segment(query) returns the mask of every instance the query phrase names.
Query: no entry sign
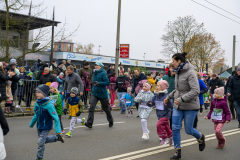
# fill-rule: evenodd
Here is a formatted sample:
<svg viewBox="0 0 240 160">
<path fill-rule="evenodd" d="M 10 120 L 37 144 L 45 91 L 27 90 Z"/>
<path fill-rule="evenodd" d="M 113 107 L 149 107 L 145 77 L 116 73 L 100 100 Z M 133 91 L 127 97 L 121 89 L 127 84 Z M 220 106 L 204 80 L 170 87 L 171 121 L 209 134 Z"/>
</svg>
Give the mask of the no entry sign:
<svg viewBox="0 0 240 160">
<path fill-rule="evenodd" d="M 129 58 L 129 44 L 120 44 L 120 58 Z"/>
</svg>

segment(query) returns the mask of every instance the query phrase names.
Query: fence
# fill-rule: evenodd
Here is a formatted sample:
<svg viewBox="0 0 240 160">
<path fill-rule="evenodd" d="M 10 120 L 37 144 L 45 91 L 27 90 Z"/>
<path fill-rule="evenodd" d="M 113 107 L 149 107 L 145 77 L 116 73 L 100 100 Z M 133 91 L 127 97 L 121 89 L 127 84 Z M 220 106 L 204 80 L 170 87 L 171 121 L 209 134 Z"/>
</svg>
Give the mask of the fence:
<svg viewBox="0 0 240 160">
<path fill-rule="evenodd" d="M 39 85 L 39 81 L 37 80 L 23 80 L 23 79 L 19 81 L 17 89 L 15 94 L 13 98 L 13 106 L 15 106 L 15 112 L 32 111 L 37 100 L 35 92 L 36 87 Z M 90 103 L 90 99 L 92 92 L 92 85 L 91 88 L 90 87 L 89 91 L 84 91 L 84 92 L 83 96 L 78 95 L 78 97 L 80 97 L 83 102 L 85 106 L 85 108 L 88 108 Z M 107 88 L 109 91 L 109 87 L 111 89 L 114 89 L 116 84 L 115 83 L 111 83 Z M 63 84 L 61 84 L 58 89 L 60 94 L 62 93 L 63 89 Z M 62 95 L 62 99 L 66 99 L 68 97 L 65 93 L 65 95 Z M 111 96 L 110 90 L 109 93 L 109 100 Z M 115 97 L 116 99 L 116 96 Z"/>
</svg>

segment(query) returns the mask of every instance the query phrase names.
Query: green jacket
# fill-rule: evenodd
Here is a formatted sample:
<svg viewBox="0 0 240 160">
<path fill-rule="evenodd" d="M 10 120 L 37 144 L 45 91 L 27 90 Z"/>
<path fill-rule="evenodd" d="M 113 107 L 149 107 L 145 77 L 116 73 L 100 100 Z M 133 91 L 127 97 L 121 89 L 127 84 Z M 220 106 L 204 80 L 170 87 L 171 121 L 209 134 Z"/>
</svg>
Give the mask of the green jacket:
<svg viewBox="0 0 240 160">
<path fill-rule="evenodd" d="M 89 68 L 84 68 L 84 67 L 80 69 L 78 75 L 79 73 L 80 78 L 82 78 L 85 71 L 89 73 L 89 78 L 92 82 L 92 71 L 89 66 Z"/>
<path fill-rule="evenodd" d="M 62 114 L 62 101 L 61 97 L 59 93 L 55 94 L 50 93 L 50 96 L 55 95 L 59 96 L 58 97 L 57 101 L 56 102 L 57 106 L 55 106 L 55 110 L 56 109 L 58 115 L 61 116 Z"/>
<path fill-rule="evenodd" d="M 106 74 L 104 69 L 102 67 L 101 69 L 97 70 L 93 73 L 93 82 L 98 82 L 98 85 L 93 85 L 92 94 L 99 99 L 107 99 L 108 97 L 108 92 L 106 88 L 106 86 L 108 86 L 110 84 L 107 74 Z"/>
<path fill-rule="evenodd" d="M 208 101 L 209 104 L 210 100 L 210 94 L 208 93 L 204 93 L 203 95 L 204 99 L 204 103 L 205 103 Z M 207 101 L 206 100 L 207 97 Z"/>
<path fill-rule="evenodd" d="M 168 92 L 169 95 L 175 88 L 175 76 L 173 76 L 165 75 L 162 79 L 167 81 L 169 85 Z"/>
</svg>

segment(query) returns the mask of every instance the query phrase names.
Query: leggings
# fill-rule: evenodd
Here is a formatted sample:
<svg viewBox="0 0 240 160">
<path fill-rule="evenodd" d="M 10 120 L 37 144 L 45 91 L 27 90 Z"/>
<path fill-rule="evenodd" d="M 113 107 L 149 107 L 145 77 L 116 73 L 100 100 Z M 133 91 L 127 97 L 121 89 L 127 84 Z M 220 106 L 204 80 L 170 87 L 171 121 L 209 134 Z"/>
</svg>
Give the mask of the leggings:
<svg viewBox="0 0 240 160">
<path fill-rule="evenodd" d="M 216 137 L 218 141 L 224 140 L 224 137 L 221 131 L 224 125 L 224 123 L 220 123 L 214 122 L 214 128 Z"/>
<path fill-rule="evenodd" d="M 58 115 L 60 121 L 61 129 L 62 130 L 64 130 L 61 119 L 61 115 Z"/>
<path fill-rule="evenodd" d="M 200 105 L 200 113 L 204 112 L 203 111 L 203 105 Z"/>
</svg>

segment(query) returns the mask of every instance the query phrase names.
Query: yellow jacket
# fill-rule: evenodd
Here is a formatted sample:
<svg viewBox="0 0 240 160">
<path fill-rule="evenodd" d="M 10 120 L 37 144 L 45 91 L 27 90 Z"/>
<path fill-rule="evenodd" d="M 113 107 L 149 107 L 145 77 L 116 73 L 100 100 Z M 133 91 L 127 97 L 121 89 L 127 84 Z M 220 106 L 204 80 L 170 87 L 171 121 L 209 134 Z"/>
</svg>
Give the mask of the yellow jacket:
<svg viewBox="0 0 240 160">
<path fill-rule="evenodd" d="M 68 109 L 69 107 L 69 115 L 73 117 L 76 117 L 76 114 L 80 111 L 82 114 L 84 107 L 84 106 L 81 100 L 76 96 L 75 97 L 71 98 L 73 97 L 69 97 L 65 104 L 65 107 L 63 108 Z"/>
<path fill-rule="evenodd" d="M 156 80 L 157 82 L 156 78 L 155 80 L 151 77 L 148 76 L 147 78 L 149 83 L 151 83 L 152 86 L 151 89 L 152 92 L 157 89 L 155 89 L 156 87 Z"/>
</svg>

